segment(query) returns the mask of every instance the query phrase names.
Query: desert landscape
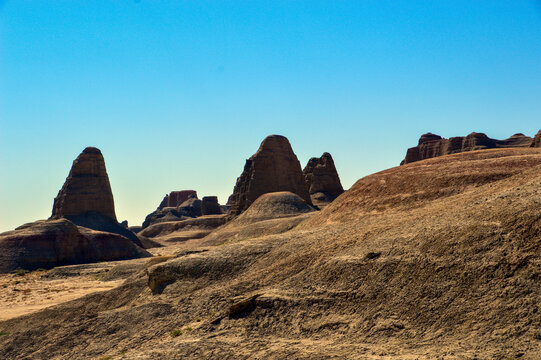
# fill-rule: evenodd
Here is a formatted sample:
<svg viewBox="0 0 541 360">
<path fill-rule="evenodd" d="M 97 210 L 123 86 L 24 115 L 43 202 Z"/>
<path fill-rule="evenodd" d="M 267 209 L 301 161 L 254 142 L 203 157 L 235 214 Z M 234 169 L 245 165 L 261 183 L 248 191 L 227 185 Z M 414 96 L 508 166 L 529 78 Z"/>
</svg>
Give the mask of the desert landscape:
<svg viewBox="0 0 541 360">
<path fill-rule="evenodd" d="M 541 360 L 541 1 L 454 0 L 300 1 L 177 1 L 173 0 L 59 1 L 0 0 L 0 360 Z"/>
<path fill-rule="evenodd" d="M 103 156 L 96 148 L 86 148 L 76 160 L 55 201 L 51 218 L 22 226 L 0 235 L 0 306 L 0 351 L 5 359 L 170 359 L 174 358 L 215 359 L 539 359 L 541 355 L 541 316 L 539 312 L 541 256 L 541 164 L 540 131 L 534 138 L 514 134 L 515 141 L 486 141 L 486 136 L 473 135 L 461 138 L 463 145 L 451 151 L 437 151 L 444 140 L 429 133 L 422 136 L 417 147 L 408 149 L 405 164 L 361 178 L 344 192 L 330 153 L 311 159 L 303 171 L 289 141 L 283 136 L 269 135 L 246 164 L 227 205 L 218 205 L 214 196 L 198 200 L 196 191 L 177 191 L 167 195 L 142 226 L 128 228 L 117 222 Z M 411 153 L 425 154 L 411 161 Z"/>
</svg>

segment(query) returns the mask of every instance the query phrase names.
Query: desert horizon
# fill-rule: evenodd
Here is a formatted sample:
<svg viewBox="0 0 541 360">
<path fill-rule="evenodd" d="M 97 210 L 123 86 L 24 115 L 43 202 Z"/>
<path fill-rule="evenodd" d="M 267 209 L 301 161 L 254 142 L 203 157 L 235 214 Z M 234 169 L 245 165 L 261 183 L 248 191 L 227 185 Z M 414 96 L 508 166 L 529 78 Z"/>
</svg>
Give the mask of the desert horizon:
<svg viewBox="0 0 541 360">
<path fill-rule="evenodd" d="M 537 360 L 541 359 L 541 50 L 541 1 L 533 0 L 508 2 L 480 1 L 217 1 L 0 1 L 0 359 L 154 360 L 182 359 Z"/>
</svg>

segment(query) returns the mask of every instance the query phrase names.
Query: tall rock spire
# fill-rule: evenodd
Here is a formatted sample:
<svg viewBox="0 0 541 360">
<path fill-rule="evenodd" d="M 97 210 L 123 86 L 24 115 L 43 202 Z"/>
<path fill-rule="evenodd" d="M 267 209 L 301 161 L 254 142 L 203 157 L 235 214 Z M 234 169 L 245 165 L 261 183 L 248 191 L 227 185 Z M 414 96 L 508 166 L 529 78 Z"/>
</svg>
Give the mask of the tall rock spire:
<svg viewBox="0 0 541 360">
<path fill-rule="evenodd" d="M 233 215 L 238 215 L 248 208 L 258 197 L 266 193 L 282 191 L 288 191 L 297 194 L 309 204 L 312 204 L 301 168 L 300 164 L 287 138 L 279 135 L 271 135 L 264 139 L 256 153 L 247 160 L 243 171 L 241 175 L 237 180 L 231 200 L 231 208 L 230 213 Z"/>
<path fill-rule="evenodd" d="M 65 217 L 75 216 L 90 212 L 98 213 L 116 221 L 113 196 L 105 166 L 105 162 L 100 150 L 94 147 L 87 147 L 83 151 L 74 161 L 69 174 L 63 186 L 54 200 L 53 210 L 51 218 L 55 219 Z"/>
</svg>

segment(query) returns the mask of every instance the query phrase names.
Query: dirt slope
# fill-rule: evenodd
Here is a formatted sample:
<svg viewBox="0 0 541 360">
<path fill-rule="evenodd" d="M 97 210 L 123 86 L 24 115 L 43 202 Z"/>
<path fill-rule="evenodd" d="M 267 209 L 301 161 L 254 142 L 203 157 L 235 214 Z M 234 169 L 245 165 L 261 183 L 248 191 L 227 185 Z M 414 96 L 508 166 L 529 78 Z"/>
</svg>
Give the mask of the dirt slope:
<svg viewBox="0 0 541 360">
<path fill-rule="evenodd" d="M 153 266 L 130 277 L 122 286 L 107 292 L 96 294 L 27 316 L 0 323 L 0 331 L 11 333 L 0 337 L 0 352 L 7 358 L 63 358 L 166 359 L 174 357 L 224 359 L 436 359 L 541 359 L 541 315 L 539 309 L 541 294 L 541 149 L 502 149 L 464 153 L 426 160 L 391 169 L 363 178 L 326 208 L 288 232 L 260 237 L 215 247 L 181 252 L 176 258 Z"/>
</svg>

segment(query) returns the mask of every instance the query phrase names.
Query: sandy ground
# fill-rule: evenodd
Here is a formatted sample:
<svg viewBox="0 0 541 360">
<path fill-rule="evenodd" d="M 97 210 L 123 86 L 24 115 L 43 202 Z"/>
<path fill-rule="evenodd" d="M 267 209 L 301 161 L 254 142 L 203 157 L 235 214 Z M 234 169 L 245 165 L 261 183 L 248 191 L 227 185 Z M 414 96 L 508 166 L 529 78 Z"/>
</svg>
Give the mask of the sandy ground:
<svg viewBox="0 0 541 360">
<path fill-rule="evenodd" d="M 0 274 L 0 321 L 32 313 L 51 306 L 76 299 L 91 293 L 104 291 L 112 289 L 123 283 L 124 279 L 109 281 L 100 281 L 100 273 L 120 264 L 134 262 L 142 262 L 139 259 L 121 261 L 107 262 L 96 264 L 88 264 L 88 269 L 83 270 L 83 274 L 59 279 L 50 279 L 46 277 L 47 271 L 34 271 L 23 275 L 11 274 Z M 154 256 L 170 256 L 190 246 L 191 242 L 187 242 L 168 244 L 164 247 L 148 249 Z M 74 266 L 67 266 L 59 268 L 70 268 Z"/>
<path fill-rule="evenodd" d="M 95 292 L 108 290 L 116 287 L 121 284 L 124 280 L 119 280 L 104 282 L 97 279 L 95 275 L 91 275 L 54 280 L 42 279 L 43 271 L 35 271 L 24 275 L 9 274 L 5 275 L 0 275 L 0 309 L 0 321 L 31 313 L 44 308 L 81 297 L 90 293 Z"/>
</svg>

